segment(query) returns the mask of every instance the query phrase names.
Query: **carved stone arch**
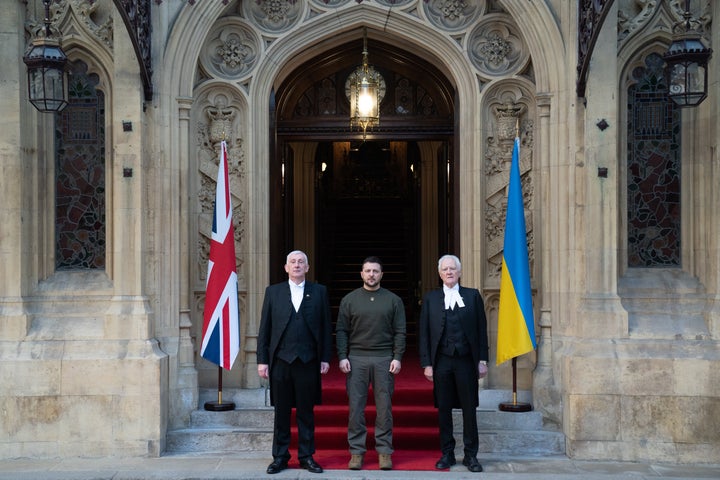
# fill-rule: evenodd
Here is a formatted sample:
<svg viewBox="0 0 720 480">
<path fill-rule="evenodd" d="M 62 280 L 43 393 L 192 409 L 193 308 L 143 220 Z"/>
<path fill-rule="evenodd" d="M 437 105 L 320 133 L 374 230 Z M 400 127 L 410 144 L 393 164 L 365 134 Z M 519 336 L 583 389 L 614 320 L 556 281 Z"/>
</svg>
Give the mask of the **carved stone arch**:
<svg viewBox="0 0 720 480">
<path fill-rule="evenodd" d="M 73 49 L 78 48 L 87 51 L 90 57 L 94 58 L 109 71 L 112 71 L 114 41 L 113 34 L 112 5 L 109 10 L 102 2 L 92 2 L 88 0 L 70 0 L 56 6 L 57 11 L 53 15 L 55 27 L 62 35 L 62 46 L 68 56 Z"/>
<path fill-rule="evenodd" d="M 253 100 L 264 96 L 270 88 L 277 88 L 304 63 L 317 56 L 319 52 L 328 51 L 336 46 L 356 41 L 359 48 L 350 54 L 351 61 L 357 65 L 361 60 L 361 48 L 362 28 L 367 26 L 369 42 L 381 42 L 399 49 L 415 53 L 434 65 L 454 88 L 458 99 L 467 107 L 455 112 L 458 118 L 455 126 L 466 141 L 458 142 L 456 153 L 461 176 L 472 170 L 478 160 L 475 155 L 480 140 L 470 132 L 476 131 L 474 109 L 468 108 L 477 102 L 476 78 L 455 42 L 416 18 L 403 15 L 387 16 L 387 12 L 363 4 L 355 8 L 338 9 L 337 15 L 316 17 L 299 26 L 293 33 L 292 38 L 287 36 L 280 38 L 268 47 L 267 55 L 273 57 L 273 62 L 261 62 L 250 88 L 250 96 Z M 253 133 L 253 149 L 258 153 L 253 155 L 250 161 L 261 162 L 271 155 L 266 143 L 269 120 L 258 114 L 257 109 L 253 109 L 253 124 L 256 129 Z M 262 165 L 257 165 L 259 175 L 253 178 L 259 183 L 253 198 L 257 205 L 257 212 L 261 214 L 268 208 L 268 191 L 259 189 L 268 183 L 267 174 Z M 474 231 L 473 209 L 465 206 L 469 201 L 461 194 L 457 210 L 462 218 L 458 223 L 464 229 Z M 469 282 L 473 282 L 473 250 L 468 241 L 459 248 L 467 254 L 460 253 L 470 265 L 464 273 Z M 265 264 L 257 263 L 258 278 L 268 278 L 268 269 Z M 376 60 L 371 43 L 369 50 L 369 62 L 372 66 Z M 349 124 L 347 117 L 342 121 L 345 125 Z M 259 227 L 266 231 L 266 227 L 260 223 Z"/>
<path fill-rule="evenodd" d="M 383 76 L 386 90 L 380 106 L 381 127 L 373 129 L 376 133 L 408 128 L 411 123 L 415 129 L 426 128 L 432 131 L 452 134 L 454 121 L 454 89 L 450 81 L 431 63 L 407 51 L 380 41 L 367 40 L 371 66 Z M 348 131 L 349 103 L 346 94 L 346 79 L 360 64 L 362 48 L 362 38 L 351 41 L 325 51 L 309 60 L 285 77 L 276 94 L 278 132 L 296 130 L 307 125 L 308 117 L 313 117 L 326 128 L 341 131 Z"/>
<path fill-rule="evenodd" d="M 160 83 L 169 87 L 170 94 L 185 97 L 191 97 L 195 88 L 198 60 L 205 41 L 217 20 L 228 7 L 222 2 L 200 2 L 194 5 L 186 4 L 179 13 L 168 38 L 165 50 L 162 54 L 164 64 L 174 66 L 162 70 Z"/>
<path fill-rule="evenodd" d="M 642 20 L 626 38 L 619 39 L 618 44 L 618 66 L 622 69 L 627 63 L 637 59 L 639 54 L 652 48 L 653 44 L 664 52 L 670 44 L 672 40 L 672 26 L 677 20 L 673 17 L 672 13 L 665 4 L 665 2 L 661 2 L 654 14 Z"/>
<path fill-rule="evenodd" d="M 554 13 L 548 6 L 540 2 L 528 2 L 524 0 L 503 0 L 502 5 L 508 12 L 516 23 L 530 52 L 530 58 L 535 72 L 536 90 L 541 92 L 560 91 L 564 90 L 567 80 L 564 76 L 566 58 L 567 45 L 560 30 Z"/>
<path fill-rule="evenodd" d="M 62 44 L 69 61 L 72 62 L 80 60 L 88 67 L 88 73 L 94 74 L 98 76 L 99 82 L 96 88 L 100 89 L 105 93 L 107 103 L 113 99 L 111 93 L 113 84 L 111 72 L 107 67 L 104 59 L 95 55 L 93 51 L 89 50 L 83 45 L 76 43 L 65 51 L 65 44 Z M 108 104 L 105 109 L 109 115 L 112 105 Z"/>
<path fill-rule="evenodd" d="M 624 61 L 619 66 L 619 88 L 620 92 L 619 101 L 619 105 L 626 105 L 627 97 L 627 88 L 634 82 L 632 73 L 634 69 L 645 65 L 645 61 L 648 55 L 655 53 L 662 56 L 667 49 L 669 43 L 665 43 L 665 36 L 656 36 L 651 38 L 647 38 L 641 44 L 637 45 L 637 49 L 632 52 L 626 50 L 623 55 L 618 57 L 619 62 Z"/>
</svg>

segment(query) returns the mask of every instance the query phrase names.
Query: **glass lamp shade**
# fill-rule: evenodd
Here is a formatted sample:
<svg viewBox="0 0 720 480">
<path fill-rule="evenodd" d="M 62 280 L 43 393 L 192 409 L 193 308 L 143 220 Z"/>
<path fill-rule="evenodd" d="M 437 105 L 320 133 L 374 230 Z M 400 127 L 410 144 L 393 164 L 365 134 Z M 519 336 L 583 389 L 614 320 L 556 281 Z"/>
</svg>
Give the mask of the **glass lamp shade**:
<svg viewBox="0 0 720 480">
<path fill-rule="evenodd" d="M 378 108 L 378 87 L 377 83 L 371 80 L 366 76 L 362 76 L 357 82 L 351 85 L 351 119 L 353 123 L 362 126 L 362 122 L 370 124 L 378 121 L 379 117 Z"/>
<path fill-rule="evenodd" d="M 27 67 L 29 100 L 40 112 L 59 112 L 67 106 L 67 79 L 65 69 L 67 58 L 58 41 L 46 37 L 34 40 L 23 59 Z"/>
<path fill-rule="evenodd" d="M 676 38 L 672 43 L 663 57 L 667 65 L 667 69 L 669 96 L 679 107 L 694 106 L 699 105 L 707 96 L 707 65 L 713 51 L 704 46 L 698 35 L 693 32 Z"/>
</svg>

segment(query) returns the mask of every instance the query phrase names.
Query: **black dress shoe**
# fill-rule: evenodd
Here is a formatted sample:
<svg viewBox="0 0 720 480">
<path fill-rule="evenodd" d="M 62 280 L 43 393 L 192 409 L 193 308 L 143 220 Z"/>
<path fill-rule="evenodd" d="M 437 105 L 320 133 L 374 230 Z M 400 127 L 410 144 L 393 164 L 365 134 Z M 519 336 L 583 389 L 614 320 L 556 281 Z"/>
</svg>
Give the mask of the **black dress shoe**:
<svg viewBox="0 0 720 480">
<path fill-rule="evenodd" d="M 449 469 L 451 466 L 456 464 L 456 460 L 453 454 L 443 454 L 441 458 L 437 461 L 435 465 L 436 469 Z"/>
<path fill-rule="evenodd" d="M 323 473 L 323 468 L 317 463 L 316 463 L 312 457 L 306 459 L 300 460 L 300 467 L 312 473 Z"/>
<path fill-rule="evenodd" d="M 275 474 L 280 472 L 288 468 L 288 464 L 287 460 L 276 459 L 267 467 L 266 474 Z"/>
<path fill-rule="evenodd" d="M 471 472 L 481 472 L 484 470 L 483 469 L 477 458 L 473 457 L 465 457 L 463 460 L 463 465 L 467 467 L 467 469 Z"/>
</svg>

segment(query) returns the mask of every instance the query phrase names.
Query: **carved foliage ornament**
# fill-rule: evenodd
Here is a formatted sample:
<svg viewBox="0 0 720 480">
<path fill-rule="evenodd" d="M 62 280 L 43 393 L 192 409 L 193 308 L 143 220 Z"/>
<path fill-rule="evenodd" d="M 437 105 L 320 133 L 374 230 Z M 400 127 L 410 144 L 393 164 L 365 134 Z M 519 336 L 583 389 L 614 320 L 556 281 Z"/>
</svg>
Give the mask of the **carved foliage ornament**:
<svg viewBox="0 0 720 480">
<path fill-rule="evenodd" d="M 62 2 L 52 2 L 50 12 L 51 30 L 53 34 L 62 37 L 63 33 L 72 30 L 82 29 L 94 37 L 111 50 L 113 46 L 113 29 L 112 12 L 107 6 L 103 7 L 100 3 L 90 0 L 66 0 Z M 26 28 L 31 34 L 33 38 L 44 36 L 45 25 L 43 15 L 36 18 L 30 12 L 32 2 L 28 2 L 28 20 Z"/>
</svg>

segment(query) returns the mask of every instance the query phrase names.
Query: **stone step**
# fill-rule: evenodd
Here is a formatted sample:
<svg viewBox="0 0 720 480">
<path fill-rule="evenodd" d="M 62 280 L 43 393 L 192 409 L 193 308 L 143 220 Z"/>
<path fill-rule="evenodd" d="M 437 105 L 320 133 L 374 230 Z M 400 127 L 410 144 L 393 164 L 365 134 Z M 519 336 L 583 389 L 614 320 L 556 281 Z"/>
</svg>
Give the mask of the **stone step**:
<svg viewBox="0 0 720 480">
<path fill-rule="evenodd" d="M 272 447 L 272 424 L 267 428 L 237 427 L 194 428 L 168 431 L 166 449 L 168 454 L 190 453 L 205 454 L 225 454 L 243 452 L 270 452 Z M 564 436 L 561 432 L 520 430 L 494 430 L 481 427 L 479 431 L 480 453 L 498 453 L 529 456 L 565 454 Z M 462 429 L 458 427 L 455 434 L 457 445 L 462 445 Z M 462 422 L 461 416 L 455 420 L 460 426 Z M 434 449 L 437 445 L 429 445 L 427 449 Z"/>
<path fill-rule="evenodd" d="M 191 411 L 190 428 L 200 430 L 218 428 L 225 428 L 236 429 L 240 428 L 253 430 L 254 429 L 272 429 L 274 413 L 272 407 L 252 408 L 236 408 L 235 410 L 223 412 L 217 412 L 202 410 Z"/>
<path fill-rule="evenodd" d="M 223 391 L 223 401 L 236 403 L 235 410 L 224 412 L 207 411 L 201 408 L 191 413 L 190 428 L 172 430 L 167 433 L 167 453 L 197 453 L 202 454 L 225 453 L 265 453 L 271 451 L 272 441 L 273 411 L 267 400 L 267 393 L 264 388 L 256 389 L 229 389 Z M 481 389 L 479 395 L 480 405 L 477 412 L 481 452 L 520 455 L 552 455 L 565 453 L 565 442 L 563 433 L 544 427 L 541 413 L 535 411 L 515 413 L 500 411 L 497 406 L 512 399 L 512 392 L 508 390 Z M 457 409 L 454 413 L 454 420 L 457 445 L 462 445 L 462 415 Z M 200 389 L 201 403 L 217 400 L 217 392 L 210 389 Z M 531 403 L 531 391 L 518 391 L 518 401 Z"/>
<path fill-rule="evenodd" d="M 227 388 L 223 389 L 222 396 L 223 402 L 230 402 L 235 403 L 236 408 L 261 408 L 270 406 L 269 395 L 269 390 L 263 386 L 259 388 L 246 389 L 238 388 Z M 200 409 L 207 402 L 218 401 L 218 393 L 216 389 L 206 388 L 199 388 L 199 401 Z"/>
<path fill-rule="evenodd" d="M 167 454 L 187 453 L 208 454 L 260 452 L 270 452 L 272 448 L 272 421 L 269 427 L 257 428 L 246 427 L 242 428 L 221 427 L 211 428 L 196 428 L 172 430 L 167 433 L 166 440 L 166 450 Z"/>
<path fill-rule="evenodd" d="M 237 408 L 231 411 L 223 412 L 217 412 L 198 410 L 191 412 L 190 428 L 199 430 L 216 428 L 239 429 L 271 429 L 273 422 L 273 410 L 269 407 L 261 408 Z M 516 413 L 484 410 L 480 409 L 477 415 L 479 428 L 487 430 L 511 430 L 515 431 L 542 430 L 543 426 L 542 414 L 534 411 Z M 457 428 L 462 428 L 460 423 Z"/>
</svg>

